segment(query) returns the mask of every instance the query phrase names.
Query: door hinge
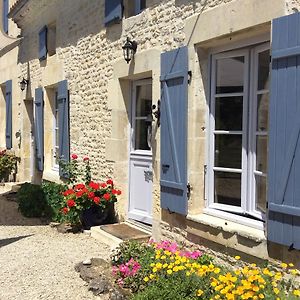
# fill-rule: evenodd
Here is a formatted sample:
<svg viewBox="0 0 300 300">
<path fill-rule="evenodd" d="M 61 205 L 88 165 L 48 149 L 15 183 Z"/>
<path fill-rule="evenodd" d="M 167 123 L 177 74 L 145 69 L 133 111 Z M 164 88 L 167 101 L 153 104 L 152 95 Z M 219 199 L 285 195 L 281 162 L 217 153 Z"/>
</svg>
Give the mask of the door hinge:
<svg viewBox="0 0 300 300">
<path fill-rule="evenodd" d="M 189 182 L 187 185 L 187 198 L 189 199 L 191 194 L 191 190 L 192 188 Z"/>
<path fill-rule="evenodd" d="M 192 79 L 192 71 L 188 71 L 188 84 L 190 84 Z"/>
</svg>

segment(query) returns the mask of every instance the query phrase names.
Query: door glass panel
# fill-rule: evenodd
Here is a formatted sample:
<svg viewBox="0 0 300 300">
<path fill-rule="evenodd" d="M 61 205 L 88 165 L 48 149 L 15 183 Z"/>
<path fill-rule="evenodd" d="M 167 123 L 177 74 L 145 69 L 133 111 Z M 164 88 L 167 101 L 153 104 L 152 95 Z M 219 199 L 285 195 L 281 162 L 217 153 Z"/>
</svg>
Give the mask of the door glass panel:
<svg viewBox="0 0 300 300">
<path fill-rule="evenodd" d="M 258 176 L 255 176 L 256 186 L 256 209 L 261 212 L 266 212 L 266 177 L 260 176 L 256 175 Z"/>
<path fill-rule="evenodd" d="M 218 167 L 234 168 L 241 169 L 242 147 L 242 135 L 228 135 L 217 134 L 215 137 L 215 166 Z"/>
<path fill-rule="evenodd" d="M 215 130 L 235 130 L 242 131 L 243 107 L 243 97 L 223 97 L 221 98 L 216 98 L 215 103 Z"/>
<path fill-rule="evenodd" d="M 217 70 L 216 79 L 216 94 L 223 93 L 232 93 L 243 92 L 244 88 L 244 60 L 245 60 L 244 56 L 239 56 L 237 57 L 218 59 L 216 63 L 216 72 Z"/>
<path fill-rule="evenodd" d="M 268 136 L 266 135 L 260 136 L 262 135 L 256 137 L 256 170 L 265 173 L 267 172 L 267 152 Z"/>
<path fill-rule="evenodd" d="M 149 114 L 151 113 L 152 103 L 152 90 L 151 85 L 143 85 L 141 86 L 137 86 L 137 90 L 136 109 L 136 117 L 145 117 Z"/>
<path fill-rule="evenodd" d="M 265 50 L 265 51 L 259 53 L 258 56 L 258 90 L 262 90 L 270 88 L 269 87 L 269 74 L 270 56 L 270 52 L 269 50 Z"/>
<path fill-rule="evenodd" d="M 267 92 L 266 94 L 262 94 L 258 96 L 257 105 L 257 131 L 267 131 L 268 129 L 268 117 L 269 99 L 269 95 Z"/>
<path fill-rule="evenodd" d="M 224 172 L 220 172 L 216 171 L 214 175 L 215 179 L 215 183 L 214 187 L 215 187 L 214 193 L 215 203 L 225 204 L 230 205 L 237 206 L 237 207 L 241 206 L 241 174 L 235 173 Z"/>
</svg>

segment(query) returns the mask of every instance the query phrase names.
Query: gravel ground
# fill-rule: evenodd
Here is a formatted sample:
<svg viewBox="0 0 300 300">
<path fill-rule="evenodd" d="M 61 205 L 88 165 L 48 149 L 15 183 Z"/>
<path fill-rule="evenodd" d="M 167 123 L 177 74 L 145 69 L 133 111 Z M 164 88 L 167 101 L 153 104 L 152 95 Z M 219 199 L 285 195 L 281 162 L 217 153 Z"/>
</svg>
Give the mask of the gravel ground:
<svg viewBox="0 0 300 300">
<path fill-rule="evenodd" d="M 109 254 L 109 248 L 85 234 L 64 234 L 58 233 L 56 229 L 52 228 L 48 225 L 43 225 L 40 220 L 23 218 L 17 211 L 17 204 L 12 201 L 8 201 L 0 196 L 0 300 L 28 300 L 43 299 L 64 300 L 105 299 L 100 297 L 97 297 L 87 290 L 86 283 L 82 280 L 74 269 L 75 264 L 88 258 L 95 257 L 108 258 Z"/>
</svg>

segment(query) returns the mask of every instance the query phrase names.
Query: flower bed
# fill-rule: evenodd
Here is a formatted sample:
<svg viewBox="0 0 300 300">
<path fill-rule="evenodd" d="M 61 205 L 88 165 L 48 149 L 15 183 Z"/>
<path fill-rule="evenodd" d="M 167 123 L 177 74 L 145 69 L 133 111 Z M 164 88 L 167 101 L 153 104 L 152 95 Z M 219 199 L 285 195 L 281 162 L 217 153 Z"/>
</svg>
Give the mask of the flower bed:
<svg viewBox="0 0 300 300">
<path fill-rule="evenodd" d="M 292 264 L 282 264 L 280 271 L 271 266 L 260 267 L 255 264 L 243 266 L 238 262 L 239 256 L 236 257 L 237 266 L 230 268 L 225 267 L 214 263 L 213 258 L 198 250 L 190 251 L 180 249 L 177 244 L 169 241 L 164 241 L 157 243 L 151 241 L 147 244 L 141 244 L 129 242 L 124 244 L 112 255 L 113 273 L 117 284 L 125 288 L 131 289 L 134 293 L 133 300 L 170 299 L 234 299 L 238 300 L 243 299 L 266 299 L 270 300 L 291 299 L 300 299 L 300 291 L 295 279 L 300 273 Z"/>
</svg>

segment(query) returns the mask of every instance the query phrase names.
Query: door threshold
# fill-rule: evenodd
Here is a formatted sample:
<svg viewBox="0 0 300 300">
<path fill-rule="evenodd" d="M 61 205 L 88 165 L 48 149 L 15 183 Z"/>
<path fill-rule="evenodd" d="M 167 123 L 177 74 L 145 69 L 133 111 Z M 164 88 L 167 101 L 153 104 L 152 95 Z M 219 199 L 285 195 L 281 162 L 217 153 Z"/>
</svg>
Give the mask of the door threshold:
<svg viewBox="0 0 300 300">
<path fill-rule="evenodd" d="M 128 219 L 124 222 L 130 224 L 131 224 L 142 229 L 143 230 L 149 233 L 150 234 L 152 234 L 152 225 L 144 223 L 131 219 Z"/>
</svg>

